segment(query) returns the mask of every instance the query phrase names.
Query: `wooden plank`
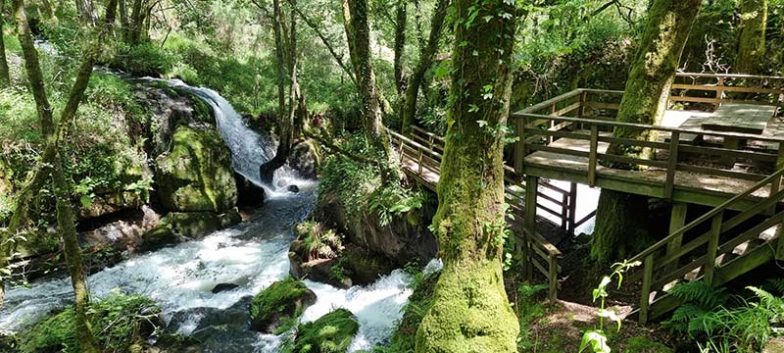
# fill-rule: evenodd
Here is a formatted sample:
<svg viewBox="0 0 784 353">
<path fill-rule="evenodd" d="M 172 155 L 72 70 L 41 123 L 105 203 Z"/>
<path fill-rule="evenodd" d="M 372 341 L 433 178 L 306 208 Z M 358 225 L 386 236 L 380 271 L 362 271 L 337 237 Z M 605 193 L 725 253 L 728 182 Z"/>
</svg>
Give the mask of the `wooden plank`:
<svg viewBox="0 0 784 353">
<path fill-rule="evenodd" d="M 686 225 L 686 218 L 688 207 L 688 203 L 674 203 L 672 207 L 668 234 L 676 234 L 667 245 L 667 256 L 672 256 L 682 244 L 683 232 L 678 232 Z"/>
<path fill-rule="evenodd" d="M 673 192 L 675 180 L 675 174 L 677 169 L 679 153 L 678 149 L 680 140 L 680 133 L 676 131 L 677 132 L 672 132 L 670 144 L 669 149 L 669 153 L 670 153 L 667 166 L 667 174 L 664 187 L 664 193 L 665 199 L 671 199 Z"/>
</svg>

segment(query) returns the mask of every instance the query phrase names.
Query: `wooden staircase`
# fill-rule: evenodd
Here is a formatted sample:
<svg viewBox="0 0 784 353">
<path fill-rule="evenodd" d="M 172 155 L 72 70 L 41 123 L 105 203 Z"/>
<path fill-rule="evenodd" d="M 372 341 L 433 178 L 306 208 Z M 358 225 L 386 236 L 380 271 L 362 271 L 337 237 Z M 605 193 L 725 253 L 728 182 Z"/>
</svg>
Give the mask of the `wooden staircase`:
<svg viewBox="0 0 784 353">
<path fill-rule="evenodd" d="M 679 300 L 667 291 L 679 282 L 702 280 L 714 286 L 720 286 L 772 260 L 784 257 L 784 239 L 783 235 L 784 209 L 781 203 L 784 198 L 784 191 L 780 187 L 784 168 L 767 177 L 742 193 L 735 196 L 682 227 L 634 257 L 630 261 L 643 263 L 642 272 L 634 274 L 642 277 L 641 297 L 638 313 L 640 323 L 661 317 L 679 305 Z M 770 188 L 770 196 L 741 211 L 731 211 L 757 191 L 764 188 Z"/>
</svg>

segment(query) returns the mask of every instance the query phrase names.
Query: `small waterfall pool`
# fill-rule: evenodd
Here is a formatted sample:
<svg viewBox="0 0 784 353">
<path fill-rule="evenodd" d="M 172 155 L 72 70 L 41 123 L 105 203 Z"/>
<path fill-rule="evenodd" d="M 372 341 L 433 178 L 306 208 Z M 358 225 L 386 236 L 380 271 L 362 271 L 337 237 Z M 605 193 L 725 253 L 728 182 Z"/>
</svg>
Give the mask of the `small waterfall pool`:
<svg viewBox="0 0 784 353">
<path fill-rule="evenodd" d="M 283 337 L 256 333 L 249 330 L 248 299 L 275 281 L 287 277 L 289 271 L 288 248 L 294 236 L 293 227 L 313 210 L 317 196 L 317 181 L 301 180 L 291 168 L 284 167 L 275 174 L 275 185 L 265 186 L 268 194 L 264 205 L 250 221 L 211 234 L 200 240 L 187 242 L 134 257 L 89 276 L 88 283 L 94 300 L 116 292 L 144 294 L 156 300 L 162 308 L 167 330 L 185 335 L 208 335 L 201 348 L 206 352 L 225 353 L 276 352 Z M 321 283 L 305 281 L 306 285 L 317 294 L 317 302 L 304 313 L 302 321 L 313 321 L 336 308 L 346 308 L 357 316 L 360 326 L 350 351 L 370 348 L 389 339 L 411 293 L 411 277 L 402 270 L 397 270 L 369 286 L 340 289 Z M 236 170 L 258 183 L 258 167 L 275 153 L 273 141 L 247 128 L 239 115 L 225 99 L 212 90 L 187 86 L 177 80 L 170 83 L 190 90 L 213 106 L 219 129 L 232 152 Z M 0 312 L 0 331 L 19 331 L 28 327 L 72 302 L 72 292 L 69 278 L 43 280 L 24 287 L 8 288 L 4 306 Z M 237 284 L 233 289 L 217 293 L 211 293 L 217 284 Z M 293 183 L 299 185 L 300 193 L 285 192 L 285 186 Z M 222 330 L 212 330 L 220 325 Z M 435 262 L 428 267 L 438 266 Z"/>
</svg>

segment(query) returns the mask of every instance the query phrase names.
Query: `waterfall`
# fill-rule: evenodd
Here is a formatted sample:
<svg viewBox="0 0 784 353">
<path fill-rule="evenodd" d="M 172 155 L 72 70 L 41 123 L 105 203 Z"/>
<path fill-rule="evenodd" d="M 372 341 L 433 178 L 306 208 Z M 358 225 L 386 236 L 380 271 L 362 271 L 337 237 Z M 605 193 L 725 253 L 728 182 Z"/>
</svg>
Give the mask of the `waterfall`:
<svg viewBox="0 0 784 353">
<path fill-rule="evenodd" d="M 207 335 L 200 346 L 204 351 L 218 353 L 277 352 L 283 336 L 263 335 L 249 329 L 248 299 L 276 281 L 287 277 L 289 270 L 288 249 L 294 237 L 293 227 L 308 216 L 315 206 L 318 186 L 316 182 L 302 179 L 286 165 L 275 173 L 273 185 L 262 185 L 258 176 L 259 166 L 275 154 L 275 146 L 271 139 L 258 134 L 244 125 L 241 117 L 225 99 L 211 89 L 190 87 L 179 81 L 168 81 L 173 85 L 189 90 L 209 103 L 214 111 L 218 128 L 232 153 L 234 168 L 250 180 L 264 187 L 268 194 L 263 206 L 250 221 L 213 233 L 202 238 L 144 254 L 136 255 L 114 266 L 88 276 L 88 283 L 93 299 L 99 299 L 116 292 L 143 294 L 155 300 L 161 306 L 166 331 L 188 335 Z M 401 270 L 397 270 L 368 286 L 340 289 L 321 283 L 305 281 L 306 285 L 317 294 L 317 302 L 303 313 L 302 322 L 315 320 L 336 308 L 346 308 L 356 315 L 360 328 L 349 351 L 368 349 L 389 339 L 411 293 L 412 276 Z M 20 332 L 72 302 L 73 292 L 68 278 L 49 278 L 32 283 L 26 287 L 8 288 L 0 315 L 0 331 Z M 234 283 L 235 288 L 217 293 L 211 293 L 217 284 Z M 285 186 L 294 183 L 300 187 L 300 193 L 285 192 Z"/>
</svg>

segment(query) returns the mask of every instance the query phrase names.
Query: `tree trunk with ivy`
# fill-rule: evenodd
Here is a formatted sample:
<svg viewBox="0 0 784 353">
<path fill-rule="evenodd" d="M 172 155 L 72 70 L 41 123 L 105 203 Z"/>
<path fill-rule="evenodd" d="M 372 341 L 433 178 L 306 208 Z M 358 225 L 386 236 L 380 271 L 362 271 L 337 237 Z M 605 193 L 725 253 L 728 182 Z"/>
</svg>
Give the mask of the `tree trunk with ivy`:
<svg viewBox="0 0 784 353">
<path fill-rule="evenodd" d="M 10 72 L 6 55 L 5 50 L 5 45 L 2 30 L 4 26 L 5 8 L 5 0 L 0 0 L 0 88 L 10 86 Z"/>
<path fill-rule="evenodd" d="M 439 205 L 433 224 L 444 266 L 436 287 L 432 302 L 416 334 L 416 353 L 517 352 L 516 341 L 519 331 L 519 324 L 506 295 L 503 278 L 502 257 L 506 226 L 505 217 L 503 152 L 513 72 L 511 55 L 516 25 L 515 3 L 502 0 L 455 0 L 455 42 L 447 135 L 438 188 Z"/>
<path fill-rule="evenodd" d="M 766 28 L 768 16 L 768 0 L 742 0 L 740 4 L 740 36 L 737 61 L 735 67 L 736 73 L 753 74 L 758 74 L 765 60 L 766 46 Z"/>
<path fill-rule="evenodd" d="M 409 78 L 401 110 L 402 132 L 408 133 L 415 119 L 417 102 L 420 88 L 423 83 L 425 75 L 432 65 L 439 48 L 440 39 L 442 35 L 445 20 L 450 0 L 438 0 L 431 19 L 431 26 L 427 45 L 423 46 L 420 52 L 419 62 Z"/>
<path fill-rule="evenodd" d="M 646 124 L 659 124 L 666 110 L 670 90 L 683 49 L 701 4 L 701 0 L 655 0 L 649 12 L 646 27 L 640 41 L 640 46 L 635 56 L 616 120 L 623 122 Z M 610 190 L 602 190 L 597 208 L 596 227 L 592 241 L 591 258 L 599 264 L 604 265 L 625 257 L 647 245 L 648 198 Z M 610 146 L 608 153 L 643 158 L 650 158 L 650 150 L 615 144 Z M 648 131 L 628 128 L 616 128 L 613 135 L 617 137 L 644 140 L 651 140 L 657 138 Z M 635 167 L 614 165 L 615 168 Z"/>
</svg>

